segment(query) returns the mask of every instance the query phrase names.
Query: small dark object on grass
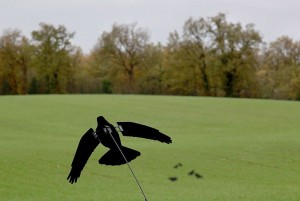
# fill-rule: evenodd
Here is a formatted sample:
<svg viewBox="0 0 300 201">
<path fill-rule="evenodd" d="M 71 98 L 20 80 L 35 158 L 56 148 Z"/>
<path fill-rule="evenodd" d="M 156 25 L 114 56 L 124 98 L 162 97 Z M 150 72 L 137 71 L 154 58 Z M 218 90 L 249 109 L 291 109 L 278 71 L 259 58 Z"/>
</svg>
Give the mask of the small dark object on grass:
<svg viewBox="0 0 300 201">
<path fill-rule="evenodd" d="M 187 174 L 191 176 L 195 174 L 195 171 L 193 170 L 189 172 L 189 173 Z"/>
<path fill-rule="evenodd" d="M 173 182 L 176 181 L 177 181 L 178 178 L 176 177 L 169 177 L 169 180 Z"/>
<path fill-rule="evenodd" d="M 179 163 L 175 165 L 174 168 L 177 168 L 183 166 L 181 165 L 183 164 Z"/>
<path fill-rule="evenodd" d="M 195 177 L 199 179 L 203 178 L 203 176 L 197 173 L 195 173 Z"/>
</svg>

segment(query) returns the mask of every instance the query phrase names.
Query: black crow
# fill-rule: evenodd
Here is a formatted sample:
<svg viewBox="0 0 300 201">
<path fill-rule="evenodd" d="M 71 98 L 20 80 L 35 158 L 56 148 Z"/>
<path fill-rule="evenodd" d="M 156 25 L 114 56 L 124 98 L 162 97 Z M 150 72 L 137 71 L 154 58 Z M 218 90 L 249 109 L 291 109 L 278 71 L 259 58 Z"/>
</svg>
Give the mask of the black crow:
<svg viewBox="0 0 300 201">
<path fill-rule="evenodd" d="M 203 176 L 197 173 L 195 173 L 195 177 L 199 179 L 203 178 Z"/>
<path fill-rule="evenodd" d="M 189 172 L 188 175 L 192 175 L 191 176 L 195 174 L 195 171 L 193 170 Z"/>
<path fill-rule="evenodd" d="M 176 177 L 169 177 L 169 180 L 172 181 L 177 181 L 178 178 Z"/>
<path fill-rule="evenodd" d="M 181 165 L 183 164 L 179 163 L 175 165 L 174 168 L 177 168 L 183 166 Z"/>
<path fill-rule="evenodd" d="M 103 144 L 106 147 L 110 150 L 102 156 L 99 160 L 99 164 L 110 165 L 119 165 L 126 164 L 126 159 L 128 163 L 140 155 L 142 155 L 138 151 L 122 146 L 120 138 L 118 133 L 115 127 L 107 121 L 103 116 L 98 116 L 97 121 L 98 125 L 96 129 L 96 133 L 91 127 L 82 137 L 78 145 L 73 161 L 71 165 L 71 170 L 67 178 L 71 184 L 76 183 L 82 171 L 90 156 L 99 143 Z M 131 122 L 117 122 L 118 128 L 124 136 L 140 137 L 143 138 L 155 140 L 166 143 L 171 143 L 172 141 L 170 137 L 164 134 L 159 132 L 159 130 L 143 125 Z"/>
</svg>

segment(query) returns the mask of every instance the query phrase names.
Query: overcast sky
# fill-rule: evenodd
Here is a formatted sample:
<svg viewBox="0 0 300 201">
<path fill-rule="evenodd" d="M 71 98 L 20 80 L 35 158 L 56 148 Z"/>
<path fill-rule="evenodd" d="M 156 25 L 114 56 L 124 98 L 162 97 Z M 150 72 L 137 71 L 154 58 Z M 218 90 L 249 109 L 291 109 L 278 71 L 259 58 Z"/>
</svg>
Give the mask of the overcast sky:
<svg viewBox="0 0 300 201">
<path fill-rule="evenodd" d="M 31 31 L 39 29 L 39 23 L 43 22 L 55 25 L 64 25 L 70 33 L 75 31 L 74 44 L 81 47 L 85 53 L 88 53 L 94 46 L 103 31 L 109 31 L 114 23 L 120 24 L 137 22 L 138 26 L 148 29 L 151 35 L 151 41 L 166 43 L 169 33 L 175 30 L 181 31 L 184 23 L 189 17 L 197 18 L 214 16 L 221 12 L 226 13 L 228 21 L 236 23 L 240 22 L 244 25 L 251 23 L 255 24 L 256 29 L 260 32 L 266 42 L 272 41 L 283 35 L 288 35 L 296 40 L 300 40 L 300 0 L 0 0 L 0 27 L 1 35 L 6 28 L 16 28 L 21 30 L 24 35 L 30 37 Z"/>
</svg>

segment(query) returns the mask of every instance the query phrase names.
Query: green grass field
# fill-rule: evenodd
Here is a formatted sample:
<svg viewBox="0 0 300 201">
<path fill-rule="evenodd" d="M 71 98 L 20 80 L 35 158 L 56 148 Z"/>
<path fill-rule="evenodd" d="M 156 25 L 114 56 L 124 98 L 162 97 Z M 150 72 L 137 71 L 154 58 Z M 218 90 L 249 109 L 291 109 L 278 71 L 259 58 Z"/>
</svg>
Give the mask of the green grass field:
<svg viewBox="0 0 300 201">
<path fill-rule="evenodd" d="M 96 117 L 103 114 L 109 122 L 132 121 L 152 126 L 172 137 L 173 141 L 170 145 L 148 140 L 121 136 L 123 145 L 140 151 L 142 155 L 131 163 L 132 167 L 141 183 L 149 201 L 300 201 L 300 102 L 239 99 L 158 96 L 113 95 L 43 95 L 39 96 L 0 96 L 1 113 L 0 118 L 0 199 L 4 201 L 18 200 L 23 201 L 99 201 L 144 201 L 138 188 L 126 165 L 116 167 L 100 166 L 97 161 L 108 149 L 102 146 L 97 147 L 82 173 L 78 183 L 71 185 L 66 180 L 79 139 L 90 127 L 96 128 Z M 202 180 L 187 175 L 192 169 L 203 175 Z M 167 178 L 173 176 L 179 177 L 176 182 L 172 182 Z M 179 161 L 184 165 L 179 168 L 173 168 Z"/>
</svg>

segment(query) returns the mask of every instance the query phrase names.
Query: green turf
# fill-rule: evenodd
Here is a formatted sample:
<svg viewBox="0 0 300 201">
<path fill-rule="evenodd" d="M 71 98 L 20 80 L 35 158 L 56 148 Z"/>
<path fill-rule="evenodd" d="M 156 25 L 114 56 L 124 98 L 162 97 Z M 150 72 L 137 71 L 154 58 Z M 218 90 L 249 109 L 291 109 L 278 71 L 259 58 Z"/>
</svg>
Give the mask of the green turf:
<svg viewBox="0 0 300 201">
<path fill-rule="evenodd" d="M 96 149 L 82 173 L 78 183 L 71 185 L 66 180 L 78 141 L 84 132 L 91 127 L 95 128 L 97 115 L 104 115 L 110 122 L 123 121 L 133 121 L 152 126 L 171 136 L 174 144 L 168 145 L 153 141 L 135 138 L 121 137 L 124 145 L 140 151 L 142 155 L 131 163 L 132 167 L 141 183 L 149 201 L 300 201 L 300 102 L 239 99 L 159 96 L 111 95 L 45 95 L 41 96 L 0 96 L 1 113 L 0 118 L 0 200 L 41 201 L 99 201 L 143 201 L 142 195 L 126 166 L 112 167 L 98 165 L 98 158 L 108 150 L 101 146 Z M 193 169 L 202 175 L 202 180 L 186 174 Z M 172 167 L 179 162 L 184 165 L 176 170 Z M 175 183 L 167 179 L 172 176 L 179 177 Z"/>
</svg>

